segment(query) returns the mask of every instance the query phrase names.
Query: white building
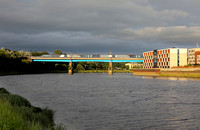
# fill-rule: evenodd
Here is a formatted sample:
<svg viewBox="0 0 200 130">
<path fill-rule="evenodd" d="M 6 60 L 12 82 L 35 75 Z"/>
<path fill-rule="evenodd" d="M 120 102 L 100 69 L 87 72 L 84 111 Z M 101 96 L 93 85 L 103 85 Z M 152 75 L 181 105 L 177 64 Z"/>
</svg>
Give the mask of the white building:
<svg viewBox="0 0 200 130">
<path fill-rule="evenodd" d="M 163 49 L 151 51 L 145 52 L 143 53 L 143 57 L 144 61 L 143 64 L 143 68 L 168 68 L 180 66 L 184 66 L 187 65 L 187 49 L 185 48 L 166 48 L 168 49 Z"/>
</svg>

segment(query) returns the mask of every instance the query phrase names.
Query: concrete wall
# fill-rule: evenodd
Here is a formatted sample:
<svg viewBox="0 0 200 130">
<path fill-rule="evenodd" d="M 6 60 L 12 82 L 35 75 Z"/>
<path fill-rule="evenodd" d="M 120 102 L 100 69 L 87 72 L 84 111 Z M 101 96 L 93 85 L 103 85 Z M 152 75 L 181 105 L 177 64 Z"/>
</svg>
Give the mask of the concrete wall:
<svg viewBox="0 0 200 130">
<path fill-rule="evenodd" d="M 187 49 L 179 49 L 179 66 L 183 66 L 187 65 Z"/>
<path fill-rule="evenodd" d="M 170 68 L 178 66 L 178 48 L 173 48 L 171 49 L 170 50 Z M 187 65 L 187 49 L 185 48 L 181 49 L 179 49 L 179 66 L 183 66 Z"/>
<path fill-rule="evenodd" d="M 154 73 L 155 69 L 134 69 L 133 71 L 133 75 L 142 75 L 146 76 L 144 75 L 149 76 L 158 76 L 173 77 L 196 77 L 200 78 L 200 68 L 161 68 L 159 72 L 155 72 Z"/>
<path fill-rule="evenodd" d="M 178 62 L 177 64 L 177 57 L 178 59 L 177 55 L 178 57 L 177 49 L 176 48 L 172 48 L 171 50 L 170 48 L 170 61 L 169 65 L 170 63 L 170 68 L 173 67 L 177 66 Z"/>
<path fill-rule="evenodd" d="M 159 70 L 161 70 L 161 72 L 166 71 L 199 71 L 200 74 L 200 68 L 163 68 Z"/>
</svg>

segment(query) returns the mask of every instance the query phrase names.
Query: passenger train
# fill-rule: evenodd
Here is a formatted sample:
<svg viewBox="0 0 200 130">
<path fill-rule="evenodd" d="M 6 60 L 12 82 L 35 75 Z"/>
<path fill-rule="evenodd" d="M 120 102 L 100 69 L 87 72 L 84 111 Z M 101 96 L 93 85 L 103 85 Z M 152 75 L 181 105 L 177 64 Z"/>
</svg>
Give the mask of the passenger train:
<svg viewBox="0 0 200 130">
<path fill-rule="evenodd" d="M 69 57 L 74 58 L 142 58 L 143 56 L 139 54 L 125 55 L 116 55 L 114 54 L 110 55 L 96 54 L 63 54 L 61 55 L 43 55 L 40 57 L 67 57 L 71 58 Z"/>
</svg>

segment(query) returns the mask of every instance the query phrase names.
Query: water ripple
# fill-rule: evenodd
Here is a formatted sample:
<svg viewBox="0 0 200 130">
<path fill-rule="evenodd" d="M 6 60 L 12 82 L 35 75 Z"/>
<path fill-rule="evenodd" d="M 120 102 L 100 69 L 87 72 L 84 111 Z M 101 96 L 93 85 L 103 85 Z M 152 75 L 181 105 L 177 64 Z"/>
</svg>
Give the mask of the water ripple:
<svg viewBox="0 0 200 130">
<path fill-rule="evenodd" d="M 106 74 L 75 74 L 72 76 L 65 74 L 37 74 L 35 75 L 5 76 L 0 76 L 0 86 L 7 89 L 12 93 L 19 94 L 27 98 L 34 105 L 41 107 L 49 107 L 55 111 L 55 122 L 64 124 L 71 130 L 126 130 L 145 129 L 149 130 L 154 129 L 160 130 L 161 129 L 200 129 L 200 93 L 199 80 L 195 79 L 197 81 L 185 78 L 174 78 L 170 79 L 154 77 L 150 77 L 132 76 L 132 74 L 116 74 L 109 76 Z"/>
</svg>

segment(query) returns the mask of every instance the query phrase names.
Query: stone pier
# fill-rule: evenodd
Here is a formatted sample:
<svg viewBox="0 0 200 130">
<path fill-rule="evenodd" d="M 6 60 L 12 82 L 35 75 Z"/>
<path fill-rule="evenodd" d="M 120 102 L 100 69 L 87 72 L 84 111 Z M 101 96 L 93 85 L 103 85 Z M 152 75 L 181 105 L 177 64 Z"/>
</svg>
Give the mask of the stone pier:
<svg viewBox="0 0 200 130">
<path fill-rule="evenodd" d="M 113 75 L 113 71 L 112 62 L 109 62 L 108 73 L 108 75 Z"/>
<path fill-rule="evenodd" d="M 73 73 L 73 67 L 72 62 L 69 62 L 68 73 L 70 75 L 74 74 Z"/>
</svg>

